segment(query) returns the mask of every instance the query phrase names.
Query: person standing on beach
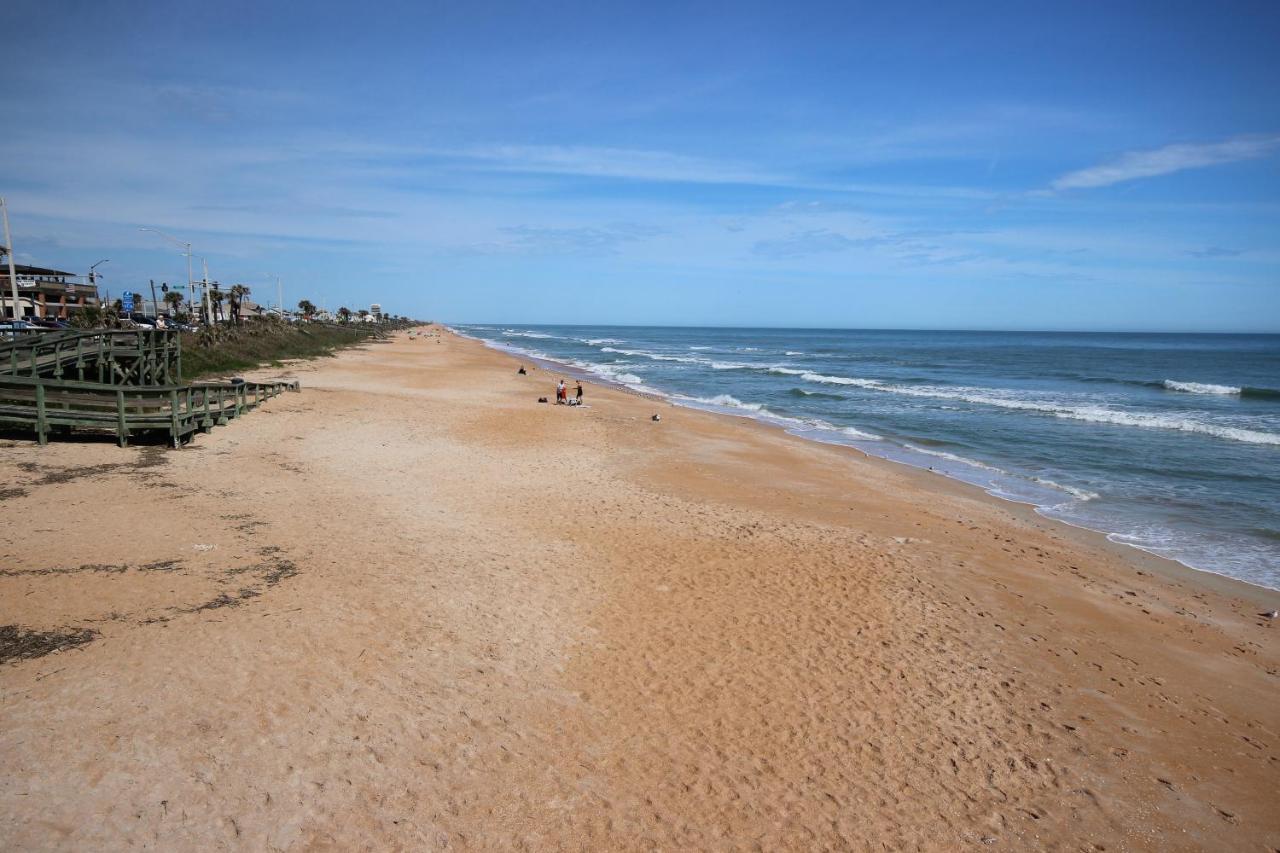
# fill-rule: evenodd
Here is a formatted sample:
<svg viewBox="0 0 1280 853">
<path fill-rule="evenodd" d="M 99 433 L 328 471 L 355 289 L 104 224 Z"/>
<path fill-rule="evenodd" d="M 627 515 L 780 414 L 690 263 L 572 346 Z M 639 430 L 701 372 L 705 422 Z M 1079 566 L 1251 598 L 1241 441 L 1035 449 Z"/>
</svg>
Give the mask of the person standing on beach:
<svg viewBox="0 0 1280 853">
<path fill-rule="evenodd" d="M 558 404 L 567 402 L 567 391 L 565 383 L 563 379 L 561 379 L 557 387 L 556 395 Z"/>
<path fill-rule="evenodd" d="M 577 405 L 582 405 L 583 393 L 584 393 L 582 384 L 580 380 L 576 382 L 576 401 Z"/>
</svg>

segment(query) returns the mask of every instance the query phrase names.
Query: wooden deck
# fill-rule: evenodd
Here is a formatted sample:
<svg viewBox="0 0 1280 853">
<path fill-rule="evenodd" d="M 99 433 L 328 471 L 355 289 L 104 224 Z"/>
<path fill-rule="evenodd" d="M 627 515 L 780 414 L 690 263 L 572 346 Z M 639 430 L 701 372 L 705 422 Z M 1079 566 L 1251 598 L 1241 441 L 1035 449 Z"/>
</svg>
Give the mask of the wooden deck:
<svg viewBox="0 0 1280 853">
<path fill-rule="evenodd" d="M 40 444 L 76 429 L 114 433 L 120 446 L 126 446 L 131 435 L 147 431 L 164 431 L 175 448 L 195 434 L 229 422 L 286 390 L 299 391 L 298 382 L 177 383 L 181 362 L 180 340 L 173 332 L 100 330 L 89 332 L 61 332 L 19 336 L 0 343 L 0 427 L 32 430 Z"/>
</svg>

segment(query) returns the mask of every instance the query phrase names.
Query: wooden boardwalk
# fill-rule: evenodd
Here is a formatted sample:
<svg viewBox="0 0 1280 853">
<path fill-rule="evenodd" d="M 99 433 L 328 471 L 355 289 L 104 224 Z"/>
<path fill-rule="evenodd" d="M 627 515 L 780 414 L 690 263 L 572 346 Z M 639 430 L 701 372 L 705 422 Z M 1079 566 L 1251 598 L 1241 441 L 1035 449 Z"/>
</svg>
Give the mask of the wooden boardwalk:
<svg viewBox="0 0 1280 853">
<path fill-rule="evenodd" d="M 76 429 L 113 433 L 122 447 L 134 433 L 149 431 L 166 431 L 174 448 L 195 434 L 229 422 L 286 390 L 299 391 L 298 382 L 181 383 L 181 344 L 176 332 L 97 330 L 83 332 L 40 333 L 15 336 L 0 343 L 0 426 L 33 431 L 39 444 Z"/>
</svg>

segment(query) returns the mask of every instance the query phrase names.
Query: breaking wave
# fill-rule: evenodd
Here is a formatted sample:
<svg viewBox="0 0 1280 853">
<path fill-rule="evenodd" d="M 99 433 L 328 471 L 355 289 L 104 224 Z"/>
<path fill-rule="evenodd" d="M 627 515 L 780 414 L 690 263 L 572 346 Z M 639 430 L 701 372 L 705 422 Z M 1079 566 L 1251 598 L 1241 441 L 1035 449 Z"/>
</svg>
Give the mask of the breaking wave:
<svg viewBox="0 0 1280 853">
<path fill-rule="evenodd" d="M 1181 382 L 1167 379 L 1162 382 L 1163 387 L 1169 390 L 1195 394 L 1222 395 L 1240 395 L 1243 389 L 1241 387 L 1191 382 Z"/>
<path fill-rule="evenodd" d="M 1185 416 L 1120 411 L 1099 405 L 1066 405 L 1043 401 L 1012 398 L 987 389 L 966 387 L 946 388 L 935 386 L 913 386 L 891 385 L 878 380 L 824 375 L 810 372 L 800 372 L 801 379 L 815 383 L 857 387 L 881 392 L 936 399 L 948 399 L 1014 410 L 1039 412 L 1065 419 L 1121 426 L 1170 430 L 1203 434 L 1245 443 L 1280 446 L 1280 434 L 1206 422 Z"/>
</svg>

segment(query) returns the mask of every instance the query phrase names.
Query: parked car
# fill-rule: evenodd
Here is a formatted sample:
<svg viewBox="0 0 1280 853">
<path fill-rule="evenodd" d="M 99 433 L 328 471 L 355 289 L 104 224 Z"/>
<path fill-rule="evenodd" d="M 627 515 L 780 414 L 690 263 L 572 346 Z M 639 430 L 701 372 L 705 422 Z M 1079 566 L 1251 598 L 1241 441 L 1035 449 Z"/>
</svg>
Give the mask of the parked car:
<svg viewBox="0 0 1280 853">
<path fill-rule="evenodd" d="M 42 328 L 27 320 L 2 320 L 0 323 L 0 332 L 23 331 L 42 331 Z"/>
</svg>

